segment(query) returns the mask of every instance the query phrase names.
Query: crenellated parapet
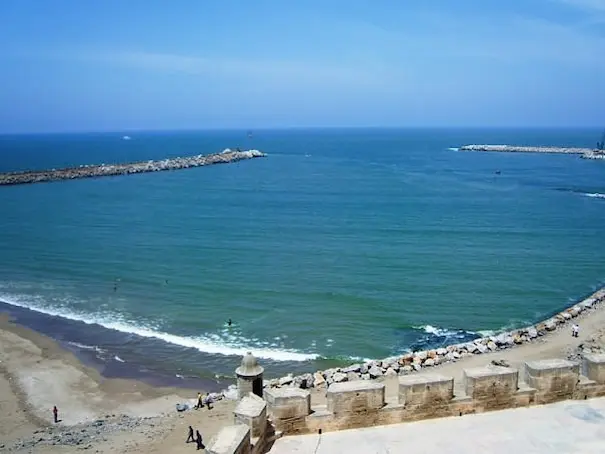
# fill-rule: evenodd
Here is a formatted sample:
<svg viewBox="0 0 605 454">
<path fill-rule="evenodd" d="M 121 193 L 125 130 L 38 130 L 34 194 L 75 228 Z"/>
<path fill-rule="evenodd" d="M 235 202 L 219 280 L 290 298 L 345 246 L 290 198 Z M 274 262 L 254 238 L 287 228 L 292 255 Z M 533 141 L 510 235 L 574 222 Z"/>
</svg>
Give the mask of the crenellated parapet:
<svg viewBox="0 0 605 454">
<path fill-rule="evenodd" d="M 398 376 L 399 393 L 396 401 L 386 401 L 385 396 L 385 384 L 369 381 L 359 381 L 331 384 L 327 390 L 327 405 L 322 407 L 310 407 L 308 414 L 303 413 L 307 406 L 300 403 L 309 401 L 308 391 L 291 388 L 267 390 L 268 414 L 276 429 L 286 434 L 297 434 L 357 428 L 406 422 L 440 417 L 455 416 L 543 404 L 569 399 L 583 399 L 605 395 L 605 355 L 586 355 L 583 368 L 586 375 L 581 374 L 581 364 L 558 359 L 526 362 L 522 370 L 509 367 L 489 366 L 464 370 L 462 383 L 455 383 L 454 378 L 438 374 Z M 278 393 L 279 399 L 273 398 Z"/>
<path fill-rule="evenodd" d="M 326 406 L 311 406 L 311 391 L 298 388 L 266 388 L 263 398 L 251 392 L 241 398 L 234 412 L 234 425 L 226 427 L 208 444 L 207 452 L 214 454 L 259 454 L 268 452 L 274 440 L 281 435 L 304 434 L 393 424 L 442 417 L 449 417 L 536 405 L 571 399 L 583 399 L 605 396 L 605 354 L 593 354 L 584 356 L 582 363 L 559 359 L 551 359 L 526 362 L 521 371 L 515 368 L 491 365 L 483 367 L 465 369 L 461 383 L 456 383 L 454 378 L 439 374 L 398 376 L 398 392 L 396 398 L 391 401 L 386 398 L 386 387 L 384 383 L 369 380 L 334 383 L 326 389 Z"/>
</svg>

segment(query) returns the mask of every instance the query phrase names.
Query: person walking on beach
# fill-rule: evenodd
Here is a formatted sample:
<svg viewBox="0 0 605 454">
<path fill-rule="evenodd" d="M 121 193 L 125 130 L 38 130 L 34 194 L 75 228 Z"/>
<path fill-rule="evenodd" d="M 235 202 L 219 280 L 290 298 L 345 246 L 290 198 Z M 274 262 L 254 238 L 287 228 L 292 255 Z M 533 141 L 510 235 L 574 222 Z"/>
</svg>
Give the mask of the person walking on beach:
<svg viewBox="0 0 605 454">
<path fill-rule="evenodd" d="M 577 338 L 579 334 L 579 327 L 578 325 L 574 323 L 572 326 L 572 337 L 576 337 Z"/>
<path fill-rule="evenodd" d="M 195 407 L 193 408 L 198 409 L 203 407 L 203 397 L 201 393 L 199 392 L 198 391 L 197 398 L 197 403 Z"/>
<path fill-rule="evenodd" d="M 58 423 L 58 410 L 56 406 L 53 406 L 53 411 L 52 409 L 54 419 L 54 423 Z"/>
<path fill-rule="evenodd" d="M 205 447 L 203 443 L 202 437 L 199 431 L 200 430 L 196 430 L 196 436 L 197 450 L 204 449 L 205 449 Z"/>
<path fill-rule="evenodd" d="M 188 437 L 186 441 L 186 443 L 194 442 L 195 440 L 194 435 L 194 431 L 192 427 L 193 426 L 189 426 L 188 433 Z"/>
</svg>

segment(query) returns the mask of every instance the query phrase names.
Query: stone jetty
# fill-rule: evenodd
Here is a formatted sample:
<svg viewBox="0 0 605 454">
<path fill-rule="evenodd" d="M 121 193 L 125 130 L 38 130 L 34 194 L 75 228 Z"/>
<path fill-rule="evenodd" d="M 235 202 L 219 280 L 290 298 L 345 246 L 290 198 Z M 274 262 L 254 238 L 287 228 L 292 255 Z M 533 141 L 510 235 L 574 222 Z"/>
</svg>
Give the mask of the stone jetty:
<svg viewBox="0 0 605 454">
<path fill-rule="evenodd" d="M 465 145 L 459 148 L 460 151 L 491 152 L 506 152 L 529 153 L 569 154 L 579 154 L 582 158 L 589 159 L 605 159 L 605 151 L 589 148 L 567 147 L 539 146 L 524 146 L 502 145 Z"/>
<path fill-rule="evenodd" d="M 575 319 L 605 301 L 605 288 L 602 288 L 587 298 L 546 320 L 531 326 L 480 338 L 473 341 L 422 351 L 411 352 L 398 356 L 355 364 L 345 367 L 334 368 L 296 376 L 290 375 L 264 381 L 264 387 L 269 389 L 276 388 L 290 387 L 306 389 L 315 388 L 326 388 L 333 383 L 339 383 L 351 381 L 378 379 L 382 377 L 407 375 L 426 368 L 431 368 L 440 364 L 457 361 L 464 357 L 494 352 L 537 341 L 541 337 L 570 324 Z M 588 351 L 583 353 L 605 353 L 600 351 Z"/>
<path fill-rule="evenodd" d="M 64 180 L 70 180 L 82 178 L 92 178 L 106 176 L 114 176 L 192 168 L 210 165 L 236 162 L 242 160 L 264 157 L 267 155 L 257 150 L 235 151 L 226 148 L 223 152 L 205 155 L 198 155 L 186 157 L 169 158 L 162 160 L 115 164 L 85 165 L 77 167 L 36 171 L 31 171 L 4 173 L 0 173 L 0 185 L 9 185 L 28 184 Z"/>
</svg>

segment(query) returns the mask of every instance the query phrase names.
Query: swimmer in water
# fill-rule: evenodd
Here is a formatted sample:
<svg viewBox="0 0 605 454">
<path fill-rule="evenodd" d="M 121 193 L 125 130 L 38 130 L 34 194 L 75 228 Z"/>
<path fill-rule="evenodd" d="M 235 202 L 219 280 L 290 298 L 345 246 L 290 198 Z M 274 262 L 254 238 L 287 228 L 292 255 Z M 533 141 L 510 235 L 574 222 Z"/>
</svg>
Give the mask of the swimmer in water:
<svg viewBox="0 0 605 454">
<path fill-rule="evenodd" d="M 232 326 L 232 322 L 231 318 L 229 318 L 227 324 L 228 322 L 228 326 Z"/>
</svg>

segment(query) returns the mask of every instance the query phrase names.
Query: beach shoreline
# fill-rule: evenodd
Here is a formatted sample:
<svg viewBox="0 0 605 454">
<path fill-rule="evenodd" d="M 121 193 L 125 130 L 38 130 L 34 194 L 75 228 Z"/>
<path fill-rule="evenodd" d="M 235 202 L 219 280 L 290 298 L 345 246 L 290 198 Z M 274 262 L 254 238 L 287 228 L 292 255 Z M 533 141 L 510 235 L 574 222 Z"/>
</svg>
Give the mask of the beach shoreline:
<svg viewBox="0 0 605 454">
<path fill-rule="evenodd" d="M 235 402 L 227 399 L 216 402 L 212 411 L 176 412 L 175 404 L 185 402 L 192 403 L 195 393 L 192 389 L 153 386 L 137 380 L 103 377 L 99 371 L 85 364 L 57 341 L 11 321 L 6 314 L 0 314 L 0 390 L 3 412 L 0 416 L 0 446 L 10 447 L 11 452 L 30 452 L 33 447 L 48 452 L 76 452 L 84 444 L 95 448 L 99 452 L 115 452 L 117 444 L 121 452 L 165 452 L 168 446 L 171 452 L 180 452 L 187 426 L 201 427 L 206 439 L 219 431 L 221 427 L 232 423 Z M 409 373 L 422 375 L 437 372 L 454 377 L 461 384 L 464 368 L 485 366 L 497 360 L 521 369 L 525 361 L 552 358 L 579 359 L 582 353 L 600 351 L 605 347 L 605 304 L 601 303 L 605 296 L 605 289 L 601 289 L 549 319 L 561 318 L 554 328 L 533 339 L 505 348 L 467 353 L 449 361 L 427 363 L 433 356 L 429 351 L 403 355 L 410 360 L 411 370 L 404 370 L 400 363 L 400 373 L 384 373 L 370 379 L 385 383 L 387 399 L 397 397 L 398 376 Z M 266 381 L 265 386 L 301 386 L 310 390 L 312 406 L 324 406 L 327 387 L 344 375 L 346 379 L 366 379 L 351 366 L 308 374 L 316 379 L 314 386 L 303 386 L 296 376 Z M 56 427 L 52 422 L 51 408 L 54 404 L 59 407 L 61 423 Z M 576 339 L 570 335 L 568 321 L 580 325 L 580 336 Z M 390 369 L 393 365 L 385 361 L 371 361 L 371 367 Z M 580 304 L 586 304 L 585 309 L 568 318 L 560 314 L 569 313 Z M 85 434 L 81 440 L 70 438 L 75 429 Z M 453 351 L 451 347 L 443 349 L 449 354 Z M 481 340 L 467 344 L 481 345 Z M 319 383 L 318 374 L 322 375 L 323 383 Z"/>
<path fill-rule="evenodd" d="M 169 439 L 175 427 L 194 420 L 208 437 L 216 432 L 229 417 L 235 402 L 226 400 L 217 401 L 213 410 L 205 412 L 190 411 L 184 416 L 176 412 L 176 403 L 194 403 L 196 392 L 189 388 L 156 387 L 137 380 L 103 377 L 98 370 L 83 363 L 71 352 L 63 348 L 57 341 L 13 322 L 4 314 L 0 314 L 0 401 L 2 409 L 0 416 L 0 448 L 6 448 L 13 452 L 28 452 L 35 447 L 51 453 L 55 447 L 60 452 L 71 452 L 89 445 L 100 452 L 116 452 L 116 444 L 137 446 L 161 443 L 165 439 Z M 59 424 L 53 424 L 51 409 L 56 405 L 59 410 Z M 203 393 L 207 389 L 197 389 Z"/>
</svg>

